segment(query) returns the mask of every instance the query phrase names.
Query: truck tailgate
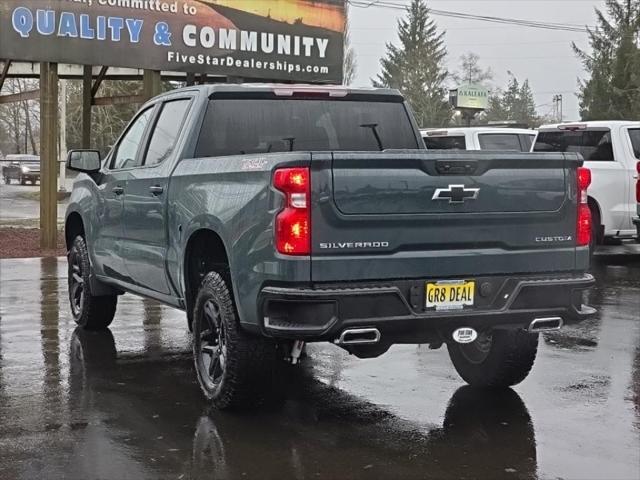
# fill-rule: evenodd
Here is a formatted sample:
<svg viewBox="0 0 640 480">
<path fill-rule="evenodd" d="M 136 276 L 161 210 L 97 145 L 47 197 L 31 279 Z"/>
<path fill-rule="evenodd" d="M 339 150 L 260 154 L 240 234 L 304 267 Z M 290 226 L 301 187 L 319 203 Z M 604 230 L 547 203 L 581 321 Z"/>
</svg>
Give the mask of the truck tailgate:
<svg viewBox="0 0 640 480">
<path fill-rule="evenodd" d="M 346 280 L 387 279 L 568 271 L 575 269 L 575 233 L 577 204 L 576 169 L 579 164 L 578 157 L 559 154 L 532 154 L 485 152 L 442 153 L 401 152 L 314 154 L 312 162 L 312 280 L 319 283 Z"/>
</svg>

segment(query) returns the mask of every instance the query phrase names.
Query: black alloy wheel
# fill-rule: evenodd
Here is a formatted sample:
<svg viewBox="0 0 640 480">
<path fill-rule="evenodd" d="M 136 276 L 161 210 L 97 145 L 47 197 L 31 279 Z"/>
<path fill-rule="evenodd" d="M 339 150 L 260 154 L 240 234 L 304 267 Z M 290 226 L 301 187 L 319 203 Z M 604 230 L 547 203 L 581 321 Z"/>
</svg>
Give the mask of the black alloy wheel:
<svg viewBox="0 0 640 480">
<path fill-rule="evenodd" d="M 461 355 L 471 364 L 481 364 L 487 357 L 491 351 L 492 341 L 492 336 L 491 332 L 484 331 L 479 333 L 477 338 L 474 342 L 466 344 L 461 344 L 459 347 Z"/>
<path fill-rule="evenodd" d="M 102 330 L 108 327 L 114 317 L 117 304 L 117 295 L 105 295 L 97 296 L 93 294 L 91 278 L 91 265 L 85 241 L 82 236 L 76 236 L 68 252 L 68 293 L 71 311 L 74 321 L 81 327 L 87 330 Z"/>
<path fill-rule="evenodd" d="M 73 316 L 77 318 L 81 317 L 84 301 L 85 290 L 83 266 L 78 253 L 77 249 L 73 249 L 69 252 L 68 265 L 68 284 L 69 298 Z"/>
<path fill-rule="evenodd" d="M 227 350 L 224 323 L 222 320 L 220 306 L 213 300 L 209 298 L 204 305 L 201 315 L 201 328 L 195 339 L 196 343 L 196 351 L 198 352 L 197 365 L 202 379 L 210 390 L 214 390 L 221 382 L 225 371 L 227 356 Z"/>
</svg>

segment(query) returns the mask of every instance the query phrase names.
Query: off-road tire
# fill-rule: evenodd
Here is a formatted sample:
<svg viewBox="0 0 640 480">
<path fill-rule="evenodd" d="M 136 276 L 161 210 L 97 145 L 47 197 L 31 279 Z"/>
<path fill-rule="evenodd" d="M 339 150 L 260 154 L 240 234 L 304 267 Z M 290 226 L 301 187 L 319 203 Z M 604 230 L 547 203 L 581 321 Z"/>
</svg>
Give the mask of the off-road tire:
<svg viewBox="0 0 640 480">
<path fill-rule="evenodd" d="M 218 409 L 250 408 L 264 403 L 273 391 L 278 374 L 277 350 L 275 342 L 269 339 L 249 334 L 241 329 L 232 294 L 221 275 L 215 272 L 210 272 L 203 278 L 196 298 L 193 319 L 193 355 L 198 382 L 205 397 Z M 205 365 L 204 356 L 201 346 L 209 342 L 209 321 L 206 316 L 205 306 L 214 304 L 217 308 L 218 323 L 222 325 L 222 338 L 217 338 L 218 345 L 224 345 L 224 365 L 217 381 L 212 377 L 211 369 Z M 216 335 L 220 333 L 220 329 L 216 329 Z M 214 361 L 212 356 L 210 362 Z"/>
<path fill-rule="evenodd" d="M 8 185 L 12 182 L 11 181 L 10 177 L 6 176 L 4 178 L 4 182 L 7 186 Z"/>
<path fill-rule="evenodd" d="M 90 275 L 91 271 L 88 253 L 85 241 L 82 236 L 76 236 L 68 253 L 68 288 L 71 311 L 75 322 L 82 328 L 86 330 L 104 330 L 111 324 L 115 314 L 117 303 L 117 295 L 95 296 L 91 293 Z M 82 289 L 79 293 L 78 288 Z"/>
<path fill-rule="evenodd" d="M 469 359 L 469 355 L 465 353 L 465 348 L 473 348 L 473 344 L 462 345 L 451 342 L 447 344 L 450 357 L 455 368 L 459 375 L 470 385 L 478 387 L 507 387 L 515 385 L 523 381 L 528 375 L 536 358 L 539 334 L 532 334 L 522 330 L 506 330 L 498 329 L 491 332 L 491 344 L 484 358 L 474 362 Z"/>
<path fill-rule="evenodd" d="M 20 180 L 20 184 L 24 186 L 25 184 L 26 186 L 26 179 L 24 177 L 20 177 L 19 182 Z"/>
</svg>

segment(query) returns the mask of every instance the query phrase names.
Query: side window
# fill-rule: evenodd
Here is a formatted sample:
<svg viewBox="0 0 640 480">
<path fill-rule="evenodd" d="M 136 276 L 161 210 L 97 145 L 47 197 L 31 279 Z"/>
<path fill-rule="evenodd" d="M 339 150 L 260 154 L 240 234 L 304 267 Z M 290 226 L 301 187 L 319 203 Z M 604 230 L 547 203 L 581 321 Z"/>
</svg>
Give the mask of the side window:
<svg viewBox="0 0 640 480">
<path fill-rule="evenodd" d="M 113 157 L 111 169 L 120 169 L 136 167 L 140 165 L 140 161 L 137 157 L 138 150 L 147 126 L 151 118 L 154 107 L 150 107 L 137 117 L 137 118 L 122 138 Z"/>
<path fill-rule="evenodd" d="M 479 134 L 479 140 L 480 146 L 482 150 L 514 151 L 521 151 L 522 148 L 517 134 L 496 134 L 493 133 L 489 134 Z"/>
<path fill-rule="evenodd" d="M 636 159 L 640 160 L 640 128 L 629 129 L 629 135 L 631 142 L 633 151 Z"/>
<path fill-rule="evenodd" d="M 164 104 L 153 131 L 146 155 L 145 164 L 149 166 L 159 164 L 172 155 L 188 109 L 190 99 L 180 99 L 182 100 L 169 101 Z"/>
<path fill-rule="evenodd" d="M 530 151 L 534 141 L 535 135 L 524 134 L 520 134 L 522 135 L 519 135 L 522 148 L 523 152 L 528 152 Z"/>
</svg>

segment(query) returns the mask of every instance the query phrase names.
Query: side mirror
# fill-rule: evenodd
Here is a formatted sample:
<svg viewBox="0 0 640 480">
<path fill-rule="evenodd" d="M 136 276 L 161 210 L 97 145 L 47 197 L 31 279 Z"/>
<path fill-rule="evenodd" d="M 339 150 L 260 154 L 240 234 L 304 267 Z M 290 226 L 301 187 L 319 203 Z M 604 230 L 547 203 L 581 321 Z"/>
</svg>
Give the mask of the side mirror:
<svg viewBox="0 0 640 480">
<path fill-rule="evenodd" d="M 66 164 L 67 168 L 70 170 L 91 174 L 99 172 L 101 167 L 101 158 L 99 150 L 72 150 L 68 152 Z"/>
</svg>

